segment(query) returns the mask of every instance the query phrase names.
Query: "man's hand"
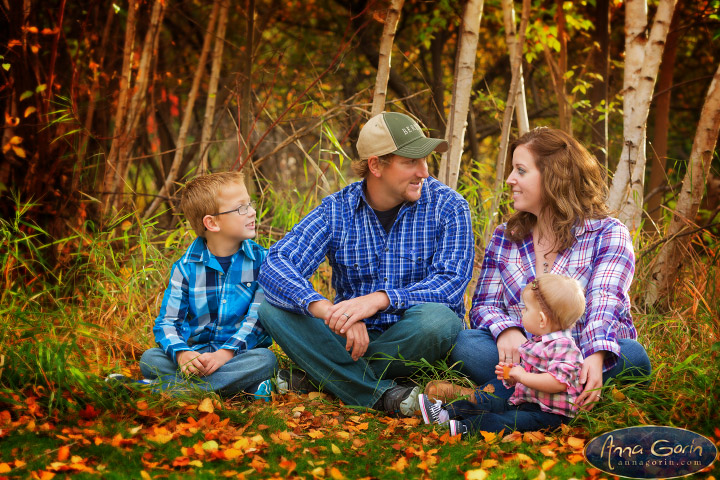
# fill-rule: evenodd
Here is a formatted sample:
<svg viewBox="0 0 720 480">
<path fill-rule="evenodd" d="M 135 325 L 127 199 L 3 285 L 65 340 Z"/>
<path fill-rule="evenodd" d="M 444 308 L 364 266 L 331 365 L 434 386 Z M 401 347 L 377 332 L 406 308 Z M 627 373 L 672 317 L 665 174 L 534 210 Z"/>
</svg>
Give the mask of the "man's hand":
<svg viewBox="0 0 720 480">
<path fill-rule="evenodd" d="M 385 292 L 379 291 L 367 295 L 343 301 L 331 306 L 327 310 L 327 315 L 324 319 L 326 324 L 335 334 L 345 335 L 356 322 L 360 322 L 375 315 L 378 311 L 385 310 L 390 304 L 389 298 Z"/>
<path fill-rule="evenodd" d="M 496 343 L 498 348 L 499 362 L 511 364 L 516 364 L 520 363 L 519 346 L 527 341 L 526 337 L 519 328 L 512 327 L 503 331 L 497 338 Z"/>
<path fill-rule="evenodd" d="M 200 354 L 191 350 L 185 350 L 177 353 L 176 358 L 177 363 L 181 370 L 181 372 L 188 376 L 195 375 L 203 375 L 205 368 L 202 362 L 199 360 Z"/>
<path fill-rule="evenodd" d="M 220 349 L 214 352 L 209 352 L 201 354 L 197 359 L 203 364 L 204 370 L 200 375 L 208 376 L 216 371 L 231 359 L 234 357 L 234 351 L 227 349 Z"/>
<path fill-rule="evenodd" d="M 343 335 L 346 339 L 346 351 L 351 352 L 351 356 L 355 362 L 365 354 L 369 345 L 369 338 L 366 326 L 364 322 L 354 322 Z"/>
<path fill-rule="evenodd" d="M 585 410 L 591 410 L 601 398 L 601 390 L 603 383 L 603 365 L 606 351 L 599 351 L 585 358 L 580 374 L 579 383 L 584 385 L 584 389 L 577 400 L 577 404 Z"/>
</svg>

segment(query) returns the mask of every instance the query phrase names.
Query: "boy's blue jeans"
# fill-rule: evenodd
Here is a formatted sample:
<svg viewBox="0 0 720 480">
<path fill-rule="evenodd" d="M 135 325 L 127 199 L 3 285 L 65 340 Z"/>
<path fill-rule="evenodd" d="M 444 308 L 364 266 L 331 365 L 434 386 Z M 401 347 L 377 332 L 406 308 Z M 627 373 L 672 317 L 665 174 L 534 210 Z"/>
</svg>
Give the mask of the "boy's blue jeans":
<svg viewBox="0 0 720 480">
<path fill-rule="evenodd" d="M 238 353 L 220 368 L 210 375 L 205 377 L 190 377 L 194 387 L 207 391 L 212 391 L 227 395 L 231 395 L 243 392 L 253 393 L 261 382 L 271 378 L 278 366 L 275 354 L 267 348 L 256 348 Z M 178 365 L 160 348 L 152 348 L 144 352 L 140 360 L 140 368 L 144 377 L 148 379 L 160 379 L 163 389 L 182 389 L 188 387 L 188 378 L 182 374 Z M 198 353 L 213 352 L 210 346 L 195 351 Z"/>
<path fill-rule="evenodd" d="M 477 385 L 481 386 L 496 379 L 494 368 L 499 362 L 499 356 L 496 342 L 489 330 L 485 328 L 466 330 L 458 335 L 450 358 L 453 363 L 462 362 L 461 371 L 465 374 Z M 635 340 L 627 339 L 618 340 L 620 348 L 620 358 L 614 367 L 603 373 L 603 383 L 621 374 L 632 376 L 649 376 L 651 372 L 651 365 L 647 354 L 643 346 Z M 500 381 L 494 394 L 507 400 L 515 389 L 506 389 Z"/>
<path fill-rule="evenodd" d="M 571 418 L 561 415 L 542 411 L 537 403 L 523 403 L 519 405 L 509 404 L 506 399 L 488 394 L 478 389 L 475 395 L 479 403 L 474 404 L 466 400 L 459 400 L 445 406 L 451 419 L 457 420 L 467 427 L 467 432 L 472 433 L 480 431 L 493 432 L 497 433 L 503 430 L 507 433 L 511 431 L 533 431 L 558 427 L 562 424 L 568 422 Z M 496 379 L 490 383 L 496 387 L 502 387 L 502 383 Z"/>
<path fill-rule="evenodd" d="M 429 303 L 415 306 L 405 311 L 400 320 L 383 332 L 368 330 L 370 342 L 365 356 L 355 362 L 345 348 L 346 339 L 330 330 L 323 320 L 313 317 L 292 313 L 263 302 L 259 309 L 258 315 L 264 327 L 287 355 L 314 380 L 316 384 L 328 390 L 347 404 L 372 407 L 387 389 L 395 385 L 393 378 L 410 376 L 416 369 L 396 359 L 417 361 L 423 358 L 431 364 L 446 356 L 458 333 L 464 327 L 464 323 L 454 312 L 444 305 Z"/>
</svg>

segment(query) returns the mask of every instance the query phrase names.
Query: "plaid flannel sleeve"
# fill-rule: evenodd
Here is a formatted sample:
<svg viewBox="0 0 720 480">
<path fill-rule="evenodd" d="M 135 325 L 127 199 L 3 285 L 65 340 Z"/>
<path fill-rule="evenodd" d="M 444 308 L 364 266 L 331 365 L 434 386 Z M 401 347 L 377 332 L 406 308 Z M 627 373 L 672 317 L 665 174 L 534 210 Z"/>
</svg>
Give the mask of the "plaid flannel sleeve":
<svg viewBox="0 0 720 480">
<path fill-rule="evenodd" d="M 472 307 L 470 311 L 470 321 L 473 328 L 487 327 L 495 339 L 505 330 L 512 327 L 522 328 L 521 321 L 510 316 L 506 313 L 505 295 L 512 292 L 506 292 L 501 278 L 498 260 L 499 252 L 503 251 L 504 235 L 500 229 L 496 229 L 491 240 L 486 249 L 483 262 L 472 302 Z"/>
<path fill-rule="evenodd" d="M 190 349 L 181 333 L 181 328 L 186 319 L 189 307 L 189 280 L 180 261 L 173 265 L 168 286 L 164 293 L 162 305 L 154 326 L 153 331 L 158 346 L 175 361 L 177 352 Z"/>
<path fill-rule="evenodd" d="M 627 228 L 619 222 L 613 222 L 599 234 L 593 258 L 593 272 L 586 288 L 586 324 L 581 336 L 580 347 L 585 357 L 602 350 L 613 353 L 612 358 L 606 358 L 605 367 L 614 365 L 620 352 L 617 337 L 620 318 L 630 317 L 628 291 L 634 275 L 635 259 L 631 238 Z"/>
<path fill-rule="evenodd" d="M 325 258 L 331 236 L 330 228 L 325 211 L 328 205 L 324 202 L 299 222 L 286 236 L 271 247 L 260 272 L 259 281 L 268 302 L 277 307 L 300 314 L 311 315 L 308 309 L 310 303 L 326 298 L 316 292 L 311 283 L 307 280 L 317 269 Z"/>
</svg>

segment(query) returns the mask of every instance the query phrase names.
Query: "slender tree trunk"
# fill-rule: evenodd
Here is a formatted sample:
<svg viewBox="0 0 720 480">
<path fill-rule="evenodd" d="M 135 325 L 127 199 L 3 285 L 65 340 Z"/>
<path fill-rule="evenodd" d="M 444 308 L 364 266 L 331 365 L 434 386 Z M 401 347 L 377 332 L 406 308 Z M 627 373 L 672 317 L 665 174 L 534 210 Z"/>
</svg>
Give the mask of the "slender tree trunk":
<svg viewBox="0 0 720 480">
<path fill-rule="evenodd" d="M 465 6 L 459 34 L 459 45 L 456 63 L 455 78 L 451 108 L 445 136 L 449 143 L 449 150 L 442 155 L 439 179 L 455 190 L 457 186 L 459 173 L 464 144 L 464 139 L 472 86 L 473 75 L 475 67 L 479 29 L 483 7 L 483 0 L 468 0 Z"/>
<path fill-rule="evenodd" d="M 254 45 L 254 13 L 255 5 L 254 0 L 247 0 L 246 4 L 247 18 L 246 28 L 247 46 L 244 69 L 245 81 L 242 98 L 243 110 L 239 115 L 240 127 L 241 127 L 240 134 L 241 141 L 245 144 L 239 146 L 239 151 L 245 153 L 241 155 L 240 170 L 246 165 L 252 155 L 250 146 L 251 142 L 251 136 L 255 118 L 252 106 L 252 87 L 251 89 Z"/>
<path fill-rule="evenodd" d="M 517 90 L 519 86 L 519 72 L 521 63 L 519 60 L 512 69 L 511 83 L 503 118 L 498 157 L 496 163 L 496 178 L 495 180 L 493 200 L 489 214 L 489 220 L 486 225 L 486 230 L 484 233 L 484 244 L 487 245 L 496 223 L 496 212 L 502 192 L 504 180 L 506 159 L 509 142 L 510 132 L 515 101 L 517 97 Z M 515 54 L 521 56 L 525 43 L 526 31 L 529 18 L 531 4 L 531 0 L 523 0 L 518 43 Z"/>
<path fill-rule="evenodd" d="M 145 109 L 149 83 L 153 76 L 151 72 L 155 64 L 152 59 L 156 58 L 159 37 L 159 32 L 165 10 L 165 2 L 156 1 L 153 5 L 149 27 L 146 33 L 138 68 L 137 79 L 127 115 L 125 126 L 126 140 L 121 143 L 118 155 L 117 170 L 113 190 L 116 194 L 114 205 L 119 206 L 122 200 L 121 194 L 127 179 L 131 151 L 135 141 L 135 131 L 142 113 Z"/>
<path fill-rule="evenodd" d="M 380 43 L 379 52 L 378 70 L 377 74 L 372 107 L 371 116 L 375 116 L 384 110 L 387 96 L 387 88 L 390 72 L 392 51 L 396 29 L 400 16 L 404 2 L 404 0 L 392 0 L 390 4 L 386 18 Z"/>
<path fill-rule="evenodd" d="M 654 138 L 650 155 L 651 168 L 649 182 L 645 192 L 653 191 L 667 184 L 666 166 L 667 162 L 667 143 L 668 139 L 671 93 L 675 61 L 680 33 L 678 27 L 680 16 L 680 3 L 674 12 L 661 62 L 657 88 L 660 93 L 656 97 L 654 131 Z M 650 221 L 645 222 L 644 229 L 649 232 L 657 231 L 657 224 L 662 216 L 661 204 L 664 195 L 658 194 L 650 197 L 646 208 Z"/>
<path fill-rule="evenodd" d="M 201 135 L 200 154 L 200 164 L 198 174 L 202 175 L 208 172 L 209 168 L 209 163 L 208 159 L 209 155 L 210 141 L 214 127 L 214 112 L 216 100 L 217 84 L 217 79 L 214 78 L 215 70 L 215 53 L 213 59 L 213 66 L 211 69 L 211 74 Z M 214 35 L 215 23 L 221 10 L 221 4 L 222 0 L 215 0 L 208 25 L 207 36 L 203 46 L 203 51 L 210 48 L 210 41 Z M 205 68 L 205 63 L 206 59 L 202 58 L 200 68 Z M 224 10 L 225 16 L 227 18 L 227 10 Z M 220 28 L 218 25 L 218 36 L 220 32 Z M 218 48 L 216 42 L 216 49 Z"/>
<path fill-rule="evenodd" d="M 684 230 L 694 222 L 706 185 L 720 128 L 720 64 L 709 87 L 702 110 L 681 192 L 667 234 L 669 240 L 661 249 L 654 266 L 652 277 L 655 281 L 650 284 L 646 299 L 647 304 L 654 304 L 661 298 L 668 298 L 686 256 L 683 252 L 689 248 L 691 236 L 680 237 Z"/>
<path fill-rule="evenodd" d="M 217 0 L 213 7 L 204 38 L 203 45 L 184 112 L 182 121 L 178 135 L 173 160 L 164 183 L 158 194 L 148 208 L 144 214 L 145 218 L 149 218 L 154 212 L 162 201 L 163 197 L 170 196 L 171 189 L 173 184 L 177 178 L 179 169 L 183 159 L 187 135 L 193 116 L 194 105 L 198 94 L 214 34 L 213 34 L 219 8 L 218 7 L 220 0 Z"/>
<path fill-rule="evenodd" d="M 560 51 L 558 63 L 559 74 L 557 79 L 559 119 L 559 123 L 560 129 L 572 135 L 572 112 L 571 103 L 568 98 L 566 92 L 566 83 L 565 74 L 567 71 L 567 40 L 566 19 L 563 7 L 564 0 L 557 0 L 557 5 L 556 20 L 557 24 L 558 40 L 560 44 Z"/>
<path fill-rule="evenodd" d="M 511 68 L 516 68 L 516 62 L 520 61 L 519 72 L 519 81 L 518 94 L 516 100 L 516 113 L 519 136 L 529 131 L 529 123 L 527 111 L 522 63 L 522 51 L 518 54 L 516 50 L 521 47 L 518 43 L 514 4 L 514 0 L 502 0 L 503 17 L 507 43 L 511 64 Z"/>
<path fill-rule="evenodd" d="M 102 189 L 102 202 L 104 206 L 104 212 L 108 211 L 113 201 L 111 194 L 114 192 L 115 178 L 117 174 L 117 166 L 118 156 L 122 142 L 126 141 L 125 128 L 126 113 L 129 105 L 131 72 L 135 38 L 137 10 L 140 3 L 136 0 L 129 0 L 123 55 L 122 73 L 119 79 L 119 92 L 117 108 L 115 118 L 114 135 L 106 162 Z"/>
<path fill-rule="evenodd" d="M 646 163 L 646 141 L 647 119 L 664 46 L 672 17 L 674 7 L 677 0 L 660 0 L 649 36 L 645 36 L 647 20 L 646 0 L 627 0 L 626 5 L 626 41 L 623 124 L 624 132 L 624 143 L 622 153 L 612 183 L 608 202 L 611 209 L 619 212 L 618 217 L 633 232 L 640 226 L 643 203 L 643 188 Z"/>
<path fill-rule="evenodd" d="M 602 78 L 593 80 L 590 93 L 591 109 L 590 113 L 592 129 L 592 146 L 591 150 L 598 160 L 608 170 L 608 154 L 609 146 L 608 142 L 609 130 L 608 115 L 599 110 L 604 106 L 605 111 L 608 105 L 609 77 L 610 73 L 609 64 L 610 23 L 609 14 L 609 0 L 596 0 L 595 19 L 595 31 L 594 40 L 598 47 L 593 54 L 594 73 L 599 74 Z"/>
</svg>

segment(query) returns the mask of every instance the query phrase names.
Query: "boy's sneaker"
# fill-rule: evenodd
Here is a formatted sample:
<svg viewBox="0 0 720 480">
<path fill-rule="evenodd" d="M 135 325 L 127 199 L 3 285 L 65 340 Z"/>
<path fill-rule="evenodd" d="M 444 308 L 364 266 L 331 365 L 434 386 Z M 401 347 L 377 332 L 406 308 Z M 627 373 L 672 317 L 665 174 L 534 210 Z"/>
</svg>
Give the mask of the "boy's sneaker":
<svg viewBox="0 0 720 480">
<path fill-rule="evenodd" d="M 462 424 L 459 420 L 449 420 L 449 428 L 451 436 L 460 435 L 467 435 L 467 426 Z"/>
<path fill-rule="evenodd" d="M 269 403 L 272 397 L 272 393 L 273 389 L 271 380 L 269 379 L 264 381 L 259 384 L 256 390 L 253 394 L 253 400 L 262 400 Z"/>
<path fill-rule="evenodd" d="M 420 386 L 403 386 L 395 385 L 384 392 L 382 396 L 375 404 L 375 408 L 390 413 L 407 417 L 412 417 L 420 407 L 418 401 L 420 390 Z"/>
<path fill-rule="evenodd" d="M 287 368 L 279 370 L 275 380 L 278 394 L 285 394 L 289 392 L 307 393 L 313 390 L 313 388 L 307 377 L 307 374 L 301 370 L 297 369 L 288 370 Z"/>
<path fill-rule="evenodd" d="M 437 400 L 434 404 L 430 402 L 429 398 L 423 394 L 418 395 L 418 401 L 422 416 L 425 424 L 443 424 L 449 421 L 449 415 L 447 411 L 443 409 L 441 400 Z"/>
<path fill-rule="evenodd" d="M 114 373 L 109 375 L 105 378 L 105 382 L 112 383 L 128 384 L 147 385 L 153 385 L 157 383 L 157 379 L 135 379 L 118 373 Z"/>
</svg>

